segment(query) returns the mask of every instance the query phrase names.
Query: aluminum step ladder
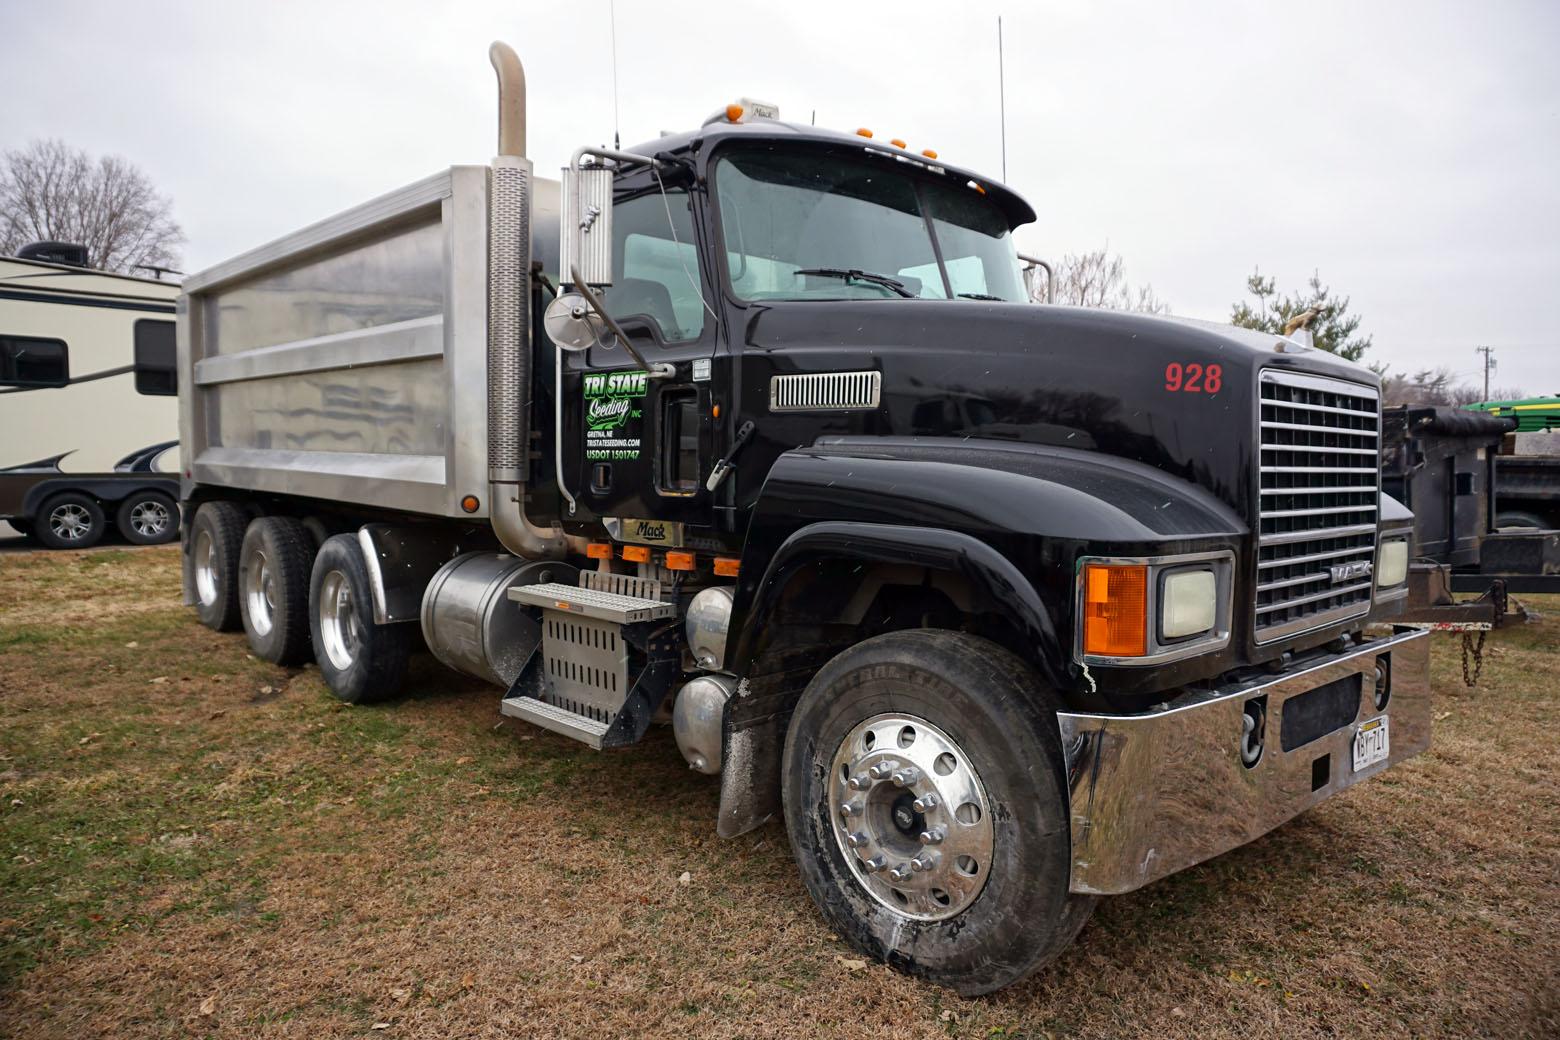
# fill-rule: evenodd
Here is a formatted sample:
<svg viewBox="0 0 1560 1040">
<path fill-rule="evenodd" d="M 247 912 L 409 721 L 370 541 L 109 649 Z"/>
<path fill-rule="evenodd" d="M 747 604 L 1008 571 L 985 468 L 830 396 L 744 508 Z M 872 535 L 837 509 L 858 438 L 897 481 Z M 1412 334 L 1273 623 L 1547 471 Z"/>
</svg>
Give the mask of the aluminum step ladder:
<svg viewBox="0 0 1560 1040">
<path fill-rule="evenodd" d="M 660 582 L 628 575 L 585 570 L 578 586 L 550 583 L 519 586 L 507 590 L 512 602 L 542 610 L 542 639 L 501 703 L 501 712 L 580 741 L 598 750 L 634 744 L 643 736 L 677 674 L 680 658 L 675 605 L 663 600 Z"/>
</svg>

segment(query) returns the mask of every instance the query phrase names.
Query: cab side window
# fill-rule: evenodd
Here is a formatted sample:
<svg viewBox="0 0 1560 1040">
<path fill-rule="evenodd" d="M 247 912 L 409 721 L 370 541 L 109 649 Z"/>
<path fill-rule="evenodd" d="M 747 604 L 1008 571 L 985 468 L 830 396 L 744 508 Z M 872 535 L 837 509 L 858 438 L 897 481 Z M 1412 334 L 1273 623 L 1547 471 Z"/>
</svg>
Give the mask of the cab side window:
<svg viewBox="0 0 1560 1040">
<path fill-rule="evenodd" d="M 682 343 L 700 338 L 706 317 L 703 299 L 705 291 L 699 267 L 689 197 L 685 191 L 670 191 L 664 196 L 656 190 L 630 199 L 616 202 L 613 209 L 614 283 L 604 294 L 607 311 L 632 334 L 635 321 L 652 325 L 664 343 Z"/>
</svg>

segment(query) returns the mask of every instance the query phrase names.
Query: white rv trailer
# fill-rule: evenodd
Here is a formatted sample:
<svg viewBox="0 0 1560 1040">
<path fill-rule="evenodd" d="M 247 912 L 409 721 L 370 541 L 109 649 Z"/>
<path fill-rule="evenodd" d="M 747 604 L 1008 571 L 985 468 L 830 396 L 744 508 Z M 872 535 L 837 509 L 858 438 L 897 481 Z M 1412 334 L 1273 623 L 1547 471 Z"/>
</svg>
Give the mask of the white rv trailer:
<svg viewBox="0 0 1560 1040">
<path fill-rule="evenodd" d="M 97 542 L 112 525 L 129 541 L 145 544 L 171 540 L 177 533 L 178 412 L 174 352 L 176 282 L 114 274 L 80 266 L 79 247 L 57 246 L 51 249 L 24 248 L 25 257 L 0 257 L 0 520 L 52 547 L 86 547 Z"/>
</svg>

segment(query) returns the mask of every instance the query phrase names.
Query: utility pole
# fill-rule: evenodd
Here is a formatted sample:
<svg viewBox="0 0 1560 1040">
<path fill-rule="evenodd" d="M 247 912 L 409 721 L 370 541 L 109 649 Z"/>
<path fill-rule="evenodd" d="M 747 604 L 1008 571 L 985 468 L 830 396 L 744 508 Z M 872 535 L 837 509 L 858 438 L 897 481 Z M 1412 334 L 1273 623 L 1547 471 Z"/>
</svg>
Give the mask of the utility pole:
<svg viewBox="0 0 1560 1040">
<path fill-rule="evenodd" d="M 1484 379 L 1483 400 L 1488 401 L 1490 392 L 1490 372 L 1496 366 L 1493 357 L 1493 346 L 1480 346 L 1475 348 L 1475 352 L 1484 354 Z"/>
</svg>

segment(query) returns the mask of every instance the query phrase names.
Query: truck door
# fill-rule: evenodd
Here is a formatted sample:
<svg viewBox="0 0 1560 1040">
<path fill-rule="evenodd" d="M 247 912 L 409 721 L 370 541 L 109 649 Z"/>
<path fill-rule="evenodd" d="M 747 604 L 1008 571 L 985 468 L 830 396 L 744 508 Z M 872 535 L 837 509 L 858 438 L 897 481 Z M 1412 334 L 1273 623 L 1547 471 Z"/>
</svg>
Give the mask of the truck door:
<svg viewBox="0 0 1560 1040">
<path fill-rule="evenodd" d="M 678 526 L 707 527 L 711 522 L 711 494 L 703 485 L 718 454 L 711 412 L 711 370 L 719 325 L 711 309 L 715 297 L 701 268 L 696 223 L 688 192 L 670 187 L 664 196 L 652 180 L 647 187 L 618 194 L 613 207 L 614 257 L 613 283 L 603 294 L 607 308 L 647 361 L 670 363 L 677 373 L 672 378 L 649 380 L 623 348 L 612 341 L 566 358 L 564 389 L 564 470 L 581 515 L 666 522 L 666 541 L 646 536 L 629 539 L 671 544 Z M 655 534 L 650 525 L 638 525 L 637 531 Z"/>
</svg>

